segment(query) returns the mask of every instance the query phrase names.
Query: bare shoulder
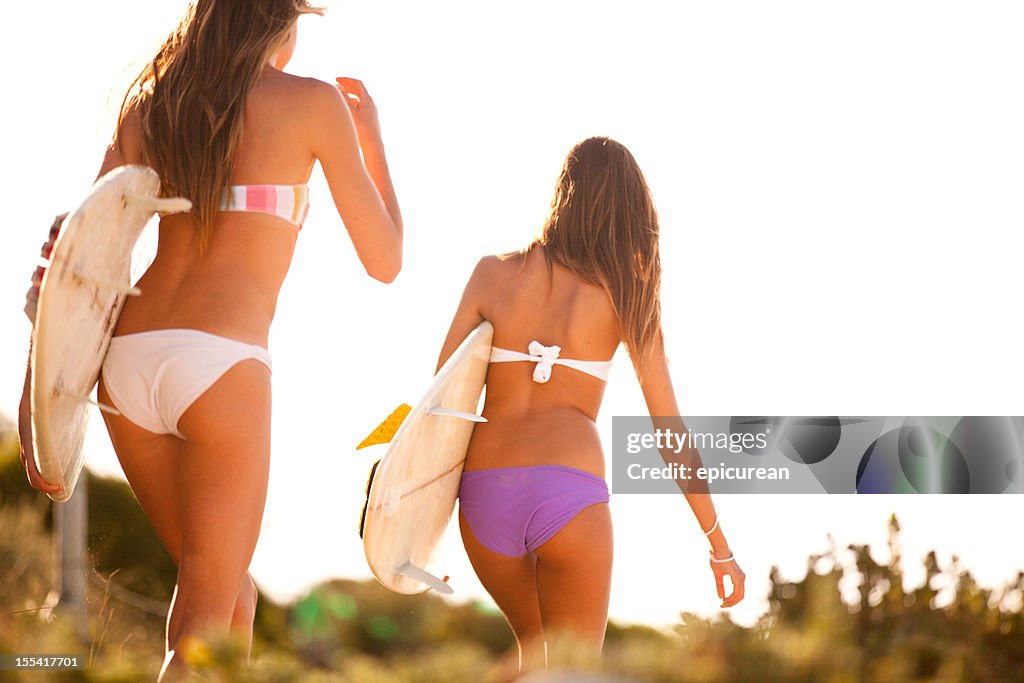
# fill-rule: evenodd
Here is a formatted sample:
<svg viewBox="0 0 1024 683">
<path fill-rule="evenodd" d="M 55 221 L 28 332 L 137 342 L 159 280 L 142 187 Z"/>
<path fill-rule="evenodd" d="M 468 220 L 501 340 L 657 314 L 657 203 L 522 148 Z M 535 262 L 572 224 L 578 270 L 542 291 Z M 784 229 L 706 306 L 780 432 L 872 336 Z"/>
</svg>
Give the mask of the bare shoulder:
<svg viewBox="0 0 1024 683">
<path fill-rule="evenodd" d="M 286 115 L 302 127 L 303 135 L 310 145 L 315 156 L 320 157 L 336 147 L 339 139 L 345 139 L 354 144 L 356 139 L 348 107 L 338 89 L 332 84 L 313 78 L 282 74 L 286 78 L 288 91 L 279 100 L 286 108 Z M 344 130 L 350 130 L 351 134 L 345 135 Z"/>
<path fill-rule="evenodd" d="M 289 90 L 289 99 L 293 103 L 300 100 L 303 105 L 316 111 L 321 111 L 325 109 L 333 109 L 344 104 L 341 95 L 335 86 L 315 78 L 296 76 L 282 73 L 281 85 Z"/>
<path fill-rule="evenodd" d="M 502 255 L 485 255 L 477 263 L 474 273 L 483 276 L 492 276 L 500 272 L 507 262 Z"/>
<path fill-rule="evenodd" d="M 500 269 L 502 265 L 498 256 L 490 255 L 480 259 L 474 268 L 465 287 L 464 296 L 477 301 L 486 300 L 492 294 L 497 283 L 500 279 Z"/>
<path fill-rule="evenodd" d="M 523 254 L 504 254 L 502 255 L 488 255 L 481 258 L 478 262 L 474 270 L 471 281 L 479 286 L 490 287 L 502 282 L 506 282 L 515 276 L 522 268 Z"/>
<path fill-rule="evenodd" d="M 143 162 L 142 144 L 143 138 L 143 129 L 141 113 L 134 109 L 125 114 L 120 123 L 112 149 L 124 164 L 138 164 Z"/>
<path fill-rule="evenodd" d="M 271 106 L 285 108 L 292 116 L 296 113 L 315 114 L 326 107 L 336 106 L 342 99 L 334 86 L 318 79 L 285 73 L 269 67 L 259 81 L 258 90 Z"/>
</svg>

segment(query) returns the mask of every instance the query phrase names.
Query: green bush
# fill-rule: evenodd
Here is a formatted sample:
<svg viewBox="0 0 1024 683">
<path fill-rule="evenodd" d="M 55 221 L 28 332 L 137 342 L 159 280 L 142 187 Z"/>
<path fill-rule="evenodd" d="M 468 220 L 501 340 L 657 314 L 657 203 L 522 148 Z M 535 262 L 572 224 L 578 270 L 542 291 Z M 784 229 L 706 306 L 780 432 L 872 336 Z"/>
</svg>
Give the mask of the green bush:
<svg viewBox="0 0 1024 683">
<path fill-rule="evenodd" d="M 889 562 L 875 563 L 867 546 L 834 547 L 808 559 L 808 574 L 798 581 L 785 581 L 774 567 L 770 574 L 769 610 L 754 628 L 741 627 L 724 616 L 708 620 L 684 613 L 674 632 L 610 623 L 602 662 L 579 662 L 578 668 L 635 681 L 777 681 L 781 682 L 998 681 L 1024 680 L 1024 571 L 998 590 L 984 589 L 955 560 L 943 567 L 933 552 L 926 559 L 924 584 L 905 590 L 899 524 L 894 517 L 889 524 Z M 87 598 L 89 642 L 81 643 L 66 616 L 44 622 L 39 613 L 50 589 L 52 556 L 48 499 L 28 489 L 14 443 L 0 435 L 0 652 L 83 652 L 90 663 L 85 671 L 57 674 L 21 673 L 10 680 L 129 681 L 151 679 L 163 660 L 163 612 L 175 578 L 174 568 L 125 483 L 89 475 L 91 576 Z M 281 606 L 263 596 L 257 611 L 252 664 L 247 666 L 232 647 L 212 646 L 199 665 L 199 680 L 267 682 L 450 682 L 486 680 L 506 670 L 513 639 L 500 613 L 479 604 L 453 605 L 432 594 L 402 597 L 375 583 L 337 580 L 322 584 L 292 604 Z M 853 605 L 842 601 L 839 585 L 852 579 L 859 589 Z M 939 595 L 938 586 L 949 585 L 946 596 Z"/>
</svg>

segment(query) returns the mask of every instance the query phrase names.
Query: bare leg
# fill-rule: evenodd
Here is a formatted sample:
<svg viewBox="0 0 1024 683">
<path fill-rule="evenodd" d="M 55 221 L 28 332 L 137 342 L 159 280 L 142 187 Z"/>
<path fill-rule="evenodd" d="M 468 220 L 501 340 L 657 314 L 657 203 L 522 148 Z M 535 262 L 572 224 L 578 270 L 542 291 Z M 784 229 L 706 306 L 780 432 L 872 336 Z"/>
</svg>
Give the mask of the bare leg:
<svg viewBox="0 0 1024 683">
<path fill-rule="evenodd" d="M 179 421 L 179 428 L 186 437 L 179 472 L 181 486 L 179 500 L 181 515 L 181 551 L 176 598 L 168 621 L 168 648 L 175 651 L 188 637 L 223 636 L 228 634 L 259 533 L 266 496 L 269 468 L 270 416 L 270 371 L 258 361 L 246 360 L 235 365 L 189 407 Z"/>
<path fill-rule="evenodd" d="M 553 662 L 562 660 L 564 655 L 574 658 L 581 654 L 593 658 L 599 656 L 605 636 L 610 589 L 613 544 L 610 511 L 607 503 L 599 503 L 584 509 L 554 536 L 537 549 L 536 576 L 539 605 L 544 631 L 548 638 L 549 656 Z"/>
<path fill-rule="evenodd" d="M 508 557 L 489 550 L 476 539 L 461 512 L 459 516 L 460 526 L 465 547 L 472 565 L 483 585 L 502 611 L 516 638 L 519 652 L 519 669 L 525 670 L 545 667 L 544 634 L 538 602 L 535 565 L 535 558 L 530 554 L 519 557 Z"/>
<path fill-rule="evenodd" d="M 184 441 L 172 435 L 151 433 L 124 418 L 103 413 L 103 417 L 125 474 L 139 503 L 170 555 L 178 565 L 180 574 L 182 542 L 182 506 L 190 504 L 188 498 L 191 487 L 183 491 L 181 484 Z M 240 639 L 247 651 L 252 638 L 252 625 L 258 592 L 246 573 L 233 596 L 230 617 L 230 631 Z M 110 403 L 111 399 L 100 381 L 98 396 L 101 402 Z M 259 367 L 254 372 L 266 374 L 266 369 L 254 360 L 243 365 Z M 249 422 L 241 434 L 252 434 L 254 423 Z M 172 609 L 178 602 L 179 587 L 175 587 Z M 267 450 L 269 437 L 255 452 Z M 232 474 L 225 474 L 225 481 L 231 481 Z M 244 403 L 252 407 L 251 398 L 247 398 Z M 211 388 L 201 399 L 206 397 L 215 389 Z M 174 642 L 179 637 L 175 632 Z M 267 417 L 269 400 L 267 395 Z M 169 613 L 169 626 L 172 621 Z"/>
<path fill-rule="evenodd" d="M 181 555 L 181 530 L 179 469 L 184 441 L 172 435 L 151 433 L 122 417 L 103 412 L 102 414 L 126 477 L 143 510 L 174 562 L 178 565 Z M 246 576 L 237 595 L 232 618 L 232 631 L 246 643 L 251 642 L 251 627 L 254 616 L 258 593 L 250 577 Z M 112 405 L 101 378 L 98 389 L 98 398 L 101 403 Z"/>
</svg>

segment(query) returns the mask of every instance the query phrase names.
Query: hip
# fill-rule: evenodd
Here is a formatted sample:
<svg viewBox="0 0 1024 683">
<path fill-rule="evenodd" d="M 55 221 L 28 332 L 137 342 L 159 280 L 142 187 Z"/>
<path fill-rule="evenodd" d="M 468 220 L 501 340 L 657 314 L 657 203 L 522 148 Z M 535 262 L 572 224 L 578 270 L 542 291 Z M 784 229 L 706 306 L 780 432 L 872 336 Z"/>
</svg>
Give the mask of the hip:
<svg viewBox="0 0 1024 683">
<path fill-rule="evenodd" d="M 593 420 L 576 410 L 548 410 L 541 413 L 511 416 L 488 416 L 488 422 L 476 426 L 468 449 L 465 470 L 469 471 L 513 467 L 525 467 L 543 465 L 556 465 L 574 468 L 604 478 L 604 458 L 599 433 Z"/>
<path fill-rule="evenodd" d="M 199 297 L 163 292 L 154 288 L 144 289 L 142 296 L 130 298 L 125 303 L 114 330 L 114 338 L 161 330 L 174 329 L 197 330 L 235 341 L 267 347 L 273 312 L 267 313 L 259 302 L 248 301 L 246 296 L 223 297 L 211 296 Z"/>
</svg>

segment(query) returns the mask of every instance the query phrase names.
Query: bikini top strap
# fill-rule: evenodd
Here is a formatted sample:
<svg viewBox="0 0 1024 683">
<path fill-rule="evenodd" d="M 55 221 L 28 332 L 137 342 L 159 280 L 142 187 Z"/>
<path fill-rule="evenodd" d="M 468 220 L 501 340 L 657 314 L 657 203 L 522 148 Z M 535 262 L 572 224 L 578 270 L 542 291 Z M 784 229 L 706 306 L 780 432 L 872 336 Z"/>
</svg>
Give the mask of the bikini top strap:
<svg viewBox="0 0 1024 683">
<path fill-rule="evenodd" d="M 545 346 L 534 340 L 529 345 L 529 354 L 497 347 L 492 347 L 490 361 L 495 363 L 524 361 L 537 363 L 533 375 L 533 380 L 538 383 L 545 383 L 549 381 L 553 365 L 562 365 L 592 376 L 603 381 L 607 381 L 613 361 L 588 361 L 572 359 L 564 359 L 559 357 L 561 349 L 558 345 Z"/>
<path fill-rule="evenodd" d="M 612 365 L 612 361 L 590 361 L 570 359 L 559 359 L 556 364 L 563 365 L 592 376 L 607 383 Z"/>
</svg>

